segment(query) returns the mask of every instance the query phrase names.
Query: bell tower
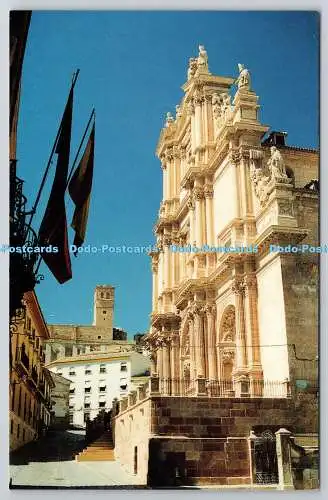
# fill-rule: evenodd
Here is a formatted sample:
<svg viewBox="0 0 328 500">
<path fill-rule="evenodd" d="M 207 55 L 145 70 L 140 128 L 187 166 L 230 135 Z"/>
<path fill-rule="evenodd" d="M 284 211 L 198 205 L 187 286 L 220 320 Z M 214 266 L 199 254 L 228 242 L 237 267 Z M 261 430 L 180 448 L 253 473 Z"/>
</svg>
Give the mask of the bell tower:
<svg viewBox="0 0 328 500">
<path fill-rule="evenodd" d="M 94 296 L 94 316 L 93 325 L 97 327 L 109 329 L 109 336 L 111 340 L 113 337 L 113 323 L 114 301 L 114 296 L 115 288 L 110 285 L 97 285 L 95 289 Z"/>
</svg>

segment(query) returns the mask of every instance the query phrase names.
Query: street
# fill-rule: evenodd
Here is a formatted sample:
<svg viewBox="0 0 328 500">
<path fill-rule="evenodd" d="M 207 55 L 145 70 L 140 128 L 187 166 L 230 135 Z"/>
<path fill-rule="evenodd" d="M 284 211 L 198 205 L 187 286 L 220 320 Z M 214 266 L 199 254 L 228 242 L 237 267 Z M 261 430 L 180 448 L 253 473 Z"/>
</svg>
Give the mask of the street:
<svg viewBox="0 0 328 500">
<path fill-rule="evenodd" d="M 10 475 L 12 487 L 55 487 L 59 488 L 76 487 L 134 487 L 139 485 L 135 477 L 127 473 L 118 462 L 76 462 L 75 457 L 84 447 L 84 431 L 76 430 L 68 430 L 66 431 L 50 431 L 47 436 L 35 442 L 30 443 L 19 450 L 12 453 L 10 459 Z"/>
</svg>

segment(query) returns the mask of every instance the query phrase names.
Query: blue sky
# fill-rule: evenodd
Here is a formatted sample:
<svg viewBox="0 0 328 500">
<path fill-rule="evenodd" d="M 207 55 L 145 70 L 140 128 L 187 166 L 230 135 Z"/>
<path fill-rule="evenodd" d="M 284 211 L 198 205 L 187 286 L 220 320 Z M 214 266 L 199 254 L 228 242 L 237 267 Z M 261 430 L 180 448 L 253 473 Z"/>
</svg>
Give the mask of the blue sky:
<svg viewBox="0 0 328 500">
<path fill-rule="evenodd" d="M 226 76 L 237 76 L 237 63 L 242 62 L 251 70 L 253 88 L 260 97 L 262 123 L 288 133 L 288 144 L 306 147 L 318 147 L 319 18 L 317 14 L 309 12 L 194 12 L 190 11 L 90 12 L 33 12 L 24 64 L 18 147 L 17 153 L 19 174 L 25 181 L 25 192 L 30 202 L 34 200 L 52 145 L 65 103 L 72 75 L 76 68 L 81 70 L 75 94 L 72 152 L 74 156 L 92 107 L 96 108 L 96 138 L 94 183 L 86 242 L 95 245 L 148 245 L 154 242 L 152 229 L 156 219 L 162 190 L 160 164 L 154 154 L 166 111 L 173 111 L 182 96 L 181 86 L 185 83 L 188 59 L 197 55 L 198 44 L 204 44 L 208 52 L 210 72 Z M 113 284 L 116 288 L 115 325 L 127 330 L 130 336 L 148 328 L 151 309 L 151 274 L 149 257 L 136 254 L 97 254 L 72 256 L 73 280 L 60 286 L 42 263 L 40 270 L 46 278 L 36 289 L 46 319 L 51 323 L 90 324 L 92 320 L 93 291 L 96 284 Z M 38 229 L 52 180 L 50 176 L 33 226 Z M 72 207 L 68 200 L 68 220 L 71 221 Z"/>
</svg>

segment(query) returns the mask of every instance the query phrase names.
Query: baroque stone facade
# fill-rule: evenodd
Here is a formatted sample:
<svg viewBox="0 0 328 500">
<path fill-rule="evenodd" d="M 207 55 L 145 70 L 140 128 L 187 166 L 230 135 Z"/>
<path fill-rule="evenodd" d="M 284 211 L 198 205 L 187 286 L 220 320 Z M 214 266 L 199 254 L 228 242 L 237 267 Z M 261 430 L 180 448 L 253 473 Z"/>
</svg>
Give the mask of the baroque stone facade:
<svg viewBox="0 0 328 500">
<path fill-rule="evenodd" d="M 318 178 L 318 155 L 316 151 L 283 145 L 277 146 L 262 139 L 269 130 L 258 119 L 258 97 L 251 88 L 249 71 L 242 65 L 238 65 L 240 73 L 237 79 L 209 74 L 207 63 L 200 63 L 200 57 L 191 64 L 195 71 L 189 70 L 189 79 L 183 87 L 184 95 L 176 119 L 167 121 L 161 133 L 157 149 L 163 172 L 163 197 L 155 230 L 159 251 L 151 253 L 153 278 L 153 306 L 150 332 L 147 339 L 153 358 L 153 374 L 162 379 L 191 379 L 204 378 L 208 381 L 228 380 L 234 382 L 234 390 L 241 391 L 240 380 L 247 379 L 251 391 L 253 381 L 263 380 L 290 381 L 300 378 L 316 379 L 318 307 L 317 279 L 318 259 L 315 253 L 284 253 L 271 251 L 273 246 L 318 245 L 318 191 L 309 189 L 308 182 Z M 218 251 L 220 247 L 232 248 L 238 251 Z M 309 364 L 302 363 L 299 358 L 309 358 Z M 174 394 L 175 389 L 172 383 L 169 392 Z M 233 96 L 234 82 L 238 88 Z"/>
<path fill-rule="evenodd" d="M 310 436 L 314 444 L 311 452 L 318 447 L 317 361 L 318 356 L 318 255 L 312 251 L 294 253 L 292 247 L 300 245 L 318 246 L 318 153 L 313 150 L 287 146 L 284 133 L 272 133 L 267 137 L 269 128 L 259 121 L 259 99 L 251 86 L 250 71 L 239 63 L 237 79 L 210 74 L 206 49 L 200 45 L 198 58 L 190 58 L 183 99 L 176 107 L 176 117 L 169 112 L 156 149 L 163 170 L 163 195 L 155 228 L 158 251 L 151 253 L 153 282 L 151 328 L 143 342 L 152 358 L 150 387 L 141 388 L 119 403 L 113 422 L 115 433 L 115 451 L 117 458 L 143 481 L 153 485 L 193 484 L 244 485 L 267 484 L 282 489 L 295 487 L 295 463 L 307 453 L 303 445 L 298 445 L 299 436 Z M 298 471 L 302 478 L 298 484 L 305 488 L 304 464 Z"/>
</svg>

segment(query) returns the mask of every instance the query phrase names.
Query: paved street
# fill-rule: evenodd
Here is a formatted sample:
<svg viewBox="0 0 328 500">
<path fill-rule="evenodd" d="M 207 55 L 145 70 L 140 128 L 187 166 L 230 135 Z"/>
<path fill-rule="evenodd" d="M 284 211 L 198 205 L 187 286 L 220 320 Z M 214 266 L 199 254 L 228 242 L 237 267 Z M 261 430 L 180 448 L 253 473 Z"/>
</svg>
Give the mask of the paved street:
<svg viewBox="0 0 328 500">
<path fill-rule="evenodd" d="M 138 483 L 133 475 L 129 475 L 117 462 L 76 462 L 74 456 L 84 449 L 84 431 L 52 431 L 42 440 L 32 443 L 12 454 L 10 462 L 10 476 L 12 480 L 12 486 L 71 487 L 102 487 L 106 486 L 113 487 L 123 486 L 130 487 L 137 486 Z"/>
</svg>

